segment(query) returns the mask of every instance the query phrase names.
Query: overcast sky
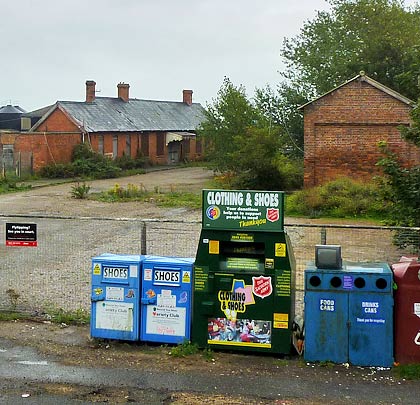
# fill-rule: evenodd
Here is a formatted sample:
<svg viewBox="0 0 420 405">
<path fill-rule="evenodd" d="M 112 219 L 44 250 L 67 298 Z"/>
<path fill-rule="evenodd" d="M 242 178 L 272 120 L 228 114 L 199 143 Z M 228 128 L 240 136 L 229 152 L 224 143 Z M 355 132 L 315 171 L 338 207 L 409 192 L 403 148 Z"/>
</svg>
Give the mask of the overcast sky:
<svg viewBox="0 0 420 405">
<path fill-rule="evenodd" d="M 225 75 L 236 85 L 244 84 L 249 96 L 253 95 L 255 88 L 261 88 L 268 84 L 274 86 L 280 81 L 279 71 L 284 69 L 279 52 L 284 38 L 297 35 L 304 22 L 315 18 L 316 11 L 330 8 L 326 0 L 26 0 L 12 1 L 0 0 L 0 106 L 11 103 L 30 111 L 53 103 L 58 100 L 85 101 L 85 80 L 96 80 L 97 96 L 116 97 L 118 82 L 130 84 L 130 97 L 159 100 L 182 100 L 182 89 L 193 89 L 193 100 L 205 105 L 215 98 Z"/>
</svg>

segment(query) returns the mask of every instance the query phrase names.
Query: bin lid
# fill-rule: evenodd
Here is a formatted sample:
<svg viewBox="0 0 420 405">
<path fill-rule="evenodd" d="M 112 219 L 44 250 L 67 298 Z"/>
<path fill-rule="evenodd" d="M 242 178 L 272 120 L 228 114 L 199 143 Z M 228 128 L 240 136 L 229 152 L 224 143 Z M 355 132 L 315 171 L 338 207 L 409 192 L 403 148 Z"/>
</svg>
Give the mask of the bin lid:
<svg viewBox="0 0 420 405">
<path fill-rule="evenodd" d="M 92 258 L 93 261 L 102 261 L 100 262 L 107 261 L 128 262 L 140 262 L 144 261 L 145 256 L 143 255 L 120 254 L 118 254 L 108 253 L 104 253 L 100 255 Z"/>
<path fill-rule="evenodd" d="M 369 274 L 373 273 L 376 274 L 392 274 L 391 268 L 387 263 L 383 262 L 359 262 L 343 261 L 342 269 L 327 269 L 317 268 L 312 260 L 308 264 L 306 268 L 309 271 L 324 271 L 330 273 L 336 272 L 339 273 L 355 273 L 362 274 L 360 273 Z"/>
<path fill-rule="evenodd" d="M 398 283 L 405 282 L 403 283 L 411 284 L 416 282 L 420 282 L 420 262 L 414 261 L 408 261 L 404 262 L 399 262 L 392 265 L 392 269 L 394 274 L 395 281 Z"/>
<path fill-rule="evenodd" d="M 168 256 L 150 255 L 146 255 L 144 258 L 144 263 L 149 263 L 170 264 L 178 264 L 176 265 L 185 264 L 192 264 L 195 262 L 195 258 L 178 257 L 174 256 Z"/>
</svg>

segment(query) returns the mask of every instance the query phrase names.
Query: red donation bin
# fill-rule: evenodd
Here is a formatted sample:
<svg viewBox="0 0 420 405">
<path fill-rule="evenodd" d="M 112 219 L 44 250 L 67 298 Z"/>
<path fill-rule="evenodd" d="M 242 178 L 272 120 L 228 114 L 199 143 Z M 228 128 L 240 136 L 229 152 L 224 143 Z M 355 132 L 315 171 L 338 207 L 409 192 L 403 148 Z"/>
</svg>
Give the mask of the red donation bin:
<svg viewBox="0 0 420 405">
<path fill-rule="evenodd" d="M 395 335 L 394 339 L 395 347 L 395 351 L 394 355 L 396 362 L 401 364 L 420 363 L 420 262 L 415 258 L 401 258 L 400 262 L 392 265 L 392 269 L 394 273 L 394 280 L 397 285 L 394 298 L 394 317 Z"/>
</svg>

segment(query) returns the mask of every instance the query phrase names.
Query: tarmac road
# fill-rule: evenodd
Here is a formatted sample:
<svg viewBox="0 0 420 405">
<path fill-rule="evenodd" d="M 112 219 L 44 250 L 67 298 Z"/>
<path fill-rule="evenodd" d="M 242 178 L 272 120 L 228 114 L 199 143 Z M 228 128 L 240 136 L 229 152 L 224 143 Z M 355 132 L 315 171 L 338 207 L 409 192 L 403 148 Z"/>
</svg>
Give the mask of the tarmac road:
<svg viewBox="0 0 420 405">
<path fill-rule="evenodd" d="M 312 364 L 303 364 L 298 358 L 287 360 L 287 367 L 278 367 L 278 372 L 265 375 L 248 373 L 240 373 L 220 372 L 220 367 L 213 371 L 210 363 L 205 373 L 202 369 L 175 372 L 153 369 L 153 355 L 150 362 L 142 367 L 131 368 L 123 364 L 117 367 L 91 367 L 61 364 L 60 357 L 42 354 L 34 348 L 21 342 L 0 337 L 0 402 L 6 404 L 57 404 L 104 402 L 113 403 L 164 404 L 288 404 L 418 404 L 420 396 L 420 382 L 397 380 L 390 370 L 338 366 L 328 367 Z M 228 358 L 232 354 L 227 353 L 217 356 L 218 363 Z M 272 363 L 272 357 L 258 357 L 258 361 Z M 249 359 L 250 368 L 255 357 L 245 354 L 240 356 Z"/>
</svg>

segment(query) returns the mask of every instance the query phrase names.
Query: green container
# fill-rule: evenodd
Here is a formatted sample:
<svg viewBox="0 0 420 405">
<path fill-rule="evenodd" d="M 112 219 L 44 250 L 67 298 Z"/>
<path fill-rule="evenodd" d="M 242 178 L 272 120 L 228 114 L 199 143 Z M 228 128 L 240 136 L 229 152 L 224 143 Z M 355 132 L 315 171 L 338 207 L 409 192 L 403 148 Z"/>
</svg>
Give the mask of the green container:
<svg viewBox="0 0 420 405">
<path fill-rule="evenodd" d="M 202 229 L 194 269 L 192 341 L 200 346 L 221 349 L 279 353 L 288 354 L 291 348 L 291 328 L 294 315 L 294 290 L 295 266 L 293 253 L 289 239 L 284 230 L 284 193 L 274 191 L 270 192 L 231 190 L 203 190 L 203 206 Z"/>
</svg>

